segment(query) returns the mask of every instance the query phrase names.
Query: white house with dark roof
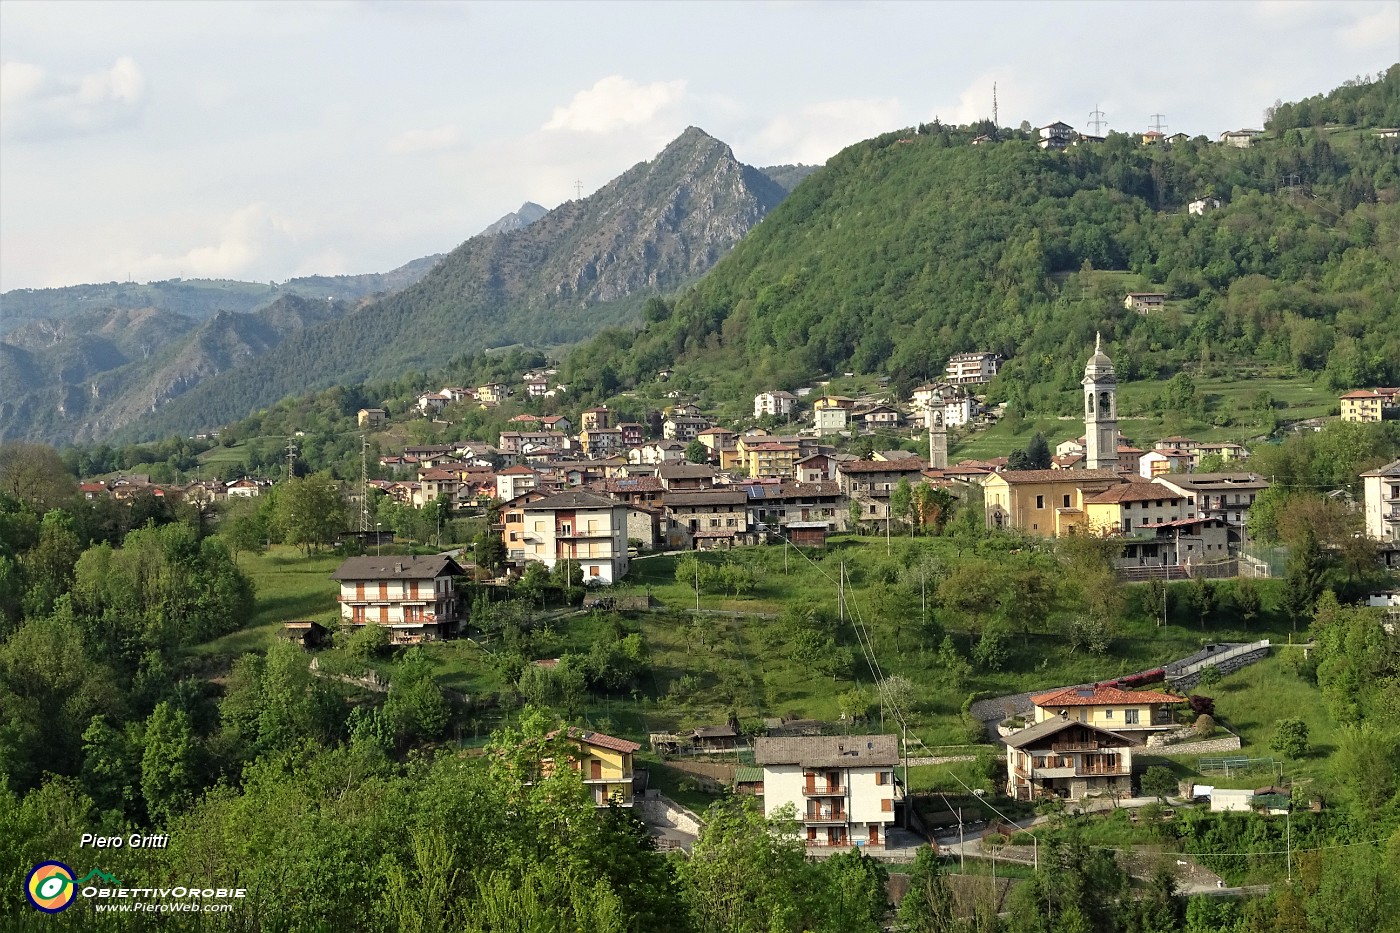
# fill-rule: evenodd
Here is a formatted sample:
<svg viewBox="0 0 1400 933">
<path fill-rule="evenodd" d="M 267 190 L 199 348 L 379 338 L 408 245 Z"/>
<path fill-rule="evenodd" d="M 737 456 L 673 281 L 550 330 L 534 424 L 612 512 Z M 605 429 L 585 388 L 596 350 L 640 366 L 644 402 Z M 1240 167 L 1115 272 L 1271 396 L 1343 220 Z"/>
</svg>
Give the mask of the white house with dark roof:
<svg viewBox="0 0 1400 933">
<path fill-rule="evenodd" d="M 763 768 L 764 816 L 772 816 L 787 803 L 795 807 L 800 833 L 809 848 L 885 847 L 889 827 L 895 823 L 895 804 L 905 794 L 894 773 L 899 760 L 898 737 L 893 735 L 848 736 L 770 737 L 755 740 L 755 764 Z"/>
<path fill-rule="evenodd" d="M 352 557 L 343 562 L 331 577 L 339 583 L 342 624 L 348 626 L 378 624 L 389 629 L 393 643 L 406 644 L 442 639 L 450 634 L 458 619 L 458 607 L 453 578 L 464 574 L 464 570 L 449 556 L 418 556 Z"/>
<path fill-rule="evenodd" d="M 1133 749 L 1143 744 L 1134 738 L 1060 715 L 1054 715 L 1006 738 L 1008 782 L 1006 792 L 1013 799 L 1027 801 L 1044 796 L 1056 796 L 1076 801 L 1095 794 L 1127 794 L 1131 791 Z"/>
<path fill-rule="evenodd" d="M 573 562 L 581 566 L 585 584 L 611 584 L 621 579 L 628 571 L 628 506 L 625 502 L 581 490 L 555 494 L 522 506 L 522 558 L 526 561 L 539 561 L 552 570 L 559 562 Z"/>
</svg>

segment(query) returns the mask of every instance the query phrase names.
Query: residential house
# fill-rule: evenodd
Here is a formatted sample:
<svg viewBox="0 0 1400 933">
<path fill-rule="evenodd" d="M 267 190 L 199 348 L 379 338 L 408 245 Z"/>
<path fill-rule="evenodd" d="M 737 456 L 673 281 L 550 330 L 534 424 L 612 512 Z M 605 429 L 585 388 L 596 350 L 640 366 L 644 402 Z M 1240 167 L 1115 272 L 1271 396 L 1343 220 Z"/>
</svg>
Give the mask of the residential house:
<svg viewBox="0 0 1400 933">
<path fill-rule="evenodd" d="M 105 498 L 109 497 L 109 491 L 105 483 L 94 481 L 79 484 L 79 493 L 87 500 L 93 500 L 99 498 Z"/>
<path fill-rule="evenodd" d="M 490 382 L 476 387 L 476 396 L 478 400 L 484 403 L 499 404 L 505 401 L 510 395 L 510 387 L 504 382 Z"/>
<path fill-rule="evenodd" d="M 1205 197 L 1193 201 L 1188 204 L 1188 214 L 1195 215 L 1202 215 L 1209 211 L 1215 210 L 1220 208 L 1221 202 L 1218 198 L 1210 197 Z"/>
<path fill-rule="evenodd" d="M 526 557 L 525 541 L 526 533 L 524 506 L 547 497 L 553 493 L 537 488 L 522 493 L 502 503 L 499 508 L 499 522 L 492 526 L 493 530 L 499 532 L 505 549 L 507 562 L 518 568 L 523 567 Z"/>
<path fill-rule="evenodd" d="M 376 624 L 389 628 L 392 643 L 407 644 L 441 639 L 452 633 L 458 621 L 458 604 L 453 577 L 464 575 L 464 570 L 450 556 L 419 556 L 349 557 L 331 576 L 340 584 L 341 624 L 351 626 Z"/>
<path fill-rule="evenodd" d="M 715 470 L 707 464 L 696 464 L 680 461 L 664 463 L 657 468 L 656 474 L 667 492 L 677 492 L 709 489 L 715 485 Z"/>
<path fill-rule="evenodd" d="M 629 464 L 642 465 L 655 465 L 684 460 L 686 444 L 676 441 L 661 440 L 630 448 L 627 452 L 627 460 Z"/>
<path fill-rule="evenodd" d="M 581 414 L 581 429 L 585 431 L 603 429 L 611 427 L 611 414 L 605 405 L 584 410 Z"/>
<path fill-rule="evenodd" d="M 1031 696 L 1034 724 L 1062 717 L 1112 732 L 1138 737 L 1156 731 L 1165 731 L 1178 727 L 1174 709 L 1184 702 L 1184 698 L 1176 695 L 1145 691 L 1128 691 L 1107 684 L 1085 687 L 1070 687 Z"/>
<path fill-rule="evenodd" d="M 1088 524 L 1084 509 L 1084 500 L 1123 482 L 1118 474 L 1110 470 L 1051 470 L 1004 471 L 988 476 L 983 484 L 986 519 L 990 527 L 1017 529 L 1027 533 L 1047 537 L 1056 537 Z"/>
<path fill-rule="evenodd" d="M 1383 421 L 1388 417 L 1400 417 L 1400 388 L 1381 388 L 1372 390 L 1355 390 L 1340 396 L 1341 419 L 1345 421 L 1372 423 Z"/>
<path fill-rule="evenodd" d="M 1270 486 L 1269 481 L 1253 473 L 1223 473 L 1168 474 L 1157 478 L 1158 482 L 1185 495 L 1188 500 L 1188 518 L 1202 517 L 1222 519 L 1229 531 L 1230 556 L 1235 555 L 1243 538 L 1249 511 L 1258 494 Z"/>
<path fill-rule="evenodd" d="M 1118 460 L 1117 469 L 1120 473 L 1137 473 L 1140 468 L 1140 458 L 1144 455 L 1144 451 L 1131 445 L 1124 445 L 1120 444 L 1117 449 Z"/>
<path fill-rule="evenodd" d="M 461 402 L 477 397 L 477 393 L 473 390 L 462 387 L 443 387 L 439 392 L 451 402 Z"/>
<path fill-rule="evenodd" d="M 1180 450 L 1154 450 L 1141 454 L 1132 472 L 1150 480 L 1167 474 L 1189 472 L 1195 464 L 1195 454 Z"/>
<path fill-rule="evenodd" d="M 1007 736 L 1007 795 L 1017 800 L 1030 801 L 1043 796 L 1057 796 L 1076 801 L 1092 795 L 1110 794 L 1128 796 L 1132 791 L 1132 750 L 1142 744 L 1136 739 L 1063 716 L 1055 716 Z"/>
<path fill-rule="evenodd" d="M 856 460 L 837 462 L 835 480 L 845 498 L 858 502 L 861 522 L 884 526 L 889 520 L 889 497 L 901 480 L 906 480 L 912 485 L 918 483 L 927 464 L 917 457 L 893 462 Z"/>
<path fill-rule="evenodd" d="M 1194 564 L 1221 560 L 1231 556 L 1232 532 L 1222 517 L 1194 516 L 1156 523 L 1149 522 L 1140 524 L 1125 543 L 1124 551 L 1117 565 L 1121 567 L 1180 567 L 1188 576 Z"/>
<path fill-rule="evenodd" d="M 945 381 L 954 385 L 985 384 L 991 382 L 998 372 L 1002 361 L 1000 355 L 989 352 L 969 352 L 954 355 L 948 361 L 945 368 Z"/>
<path fill-rule="evenodd" d="M 1043 149 L 1062 149 L 1070 145 L 1075 135 L 1073 127 L 1065 123 L 1057 121 L 1057 122 L 1039 128 L 1037 145 Z"/>
<path fill-rule="evenodd" d="M 813 405 L 815 410 L 838 408 L 849 410 L 853 409 L 856 405 L 855 400 L 846 396 L 825 395 L 814 400 Z"/>
<path fill-rule="evenodd" d="M 726 548 L 752 542 L 748 524 L 748 497 L 741 489 L 708 489 L 699 491 L 667 492 L 664 498 L 665 511 L 669 521 L 667 541 L 671 546 L 698 549 Z"/>
<path fill-rule="evenodd" d="M 1209 456 L 1215 456 L 1225 461 L 1242 461 L 1249 458 L 1249 451 L 1241 445 L 1229 442 L 1210 442 L 1198 444 L 1194 450 L 1197 464 L 1203 458 Z"/>
<path fill-rule="evenodd" d="M 414 497 L 414 504 L 420 507 L 428 502 L 441 498 L 450 501 L 455 499 L 461 480 L 459 472 L 454 469 L 431 467 L 418 470 L 419 493 Z"/>
<path fill-rule="evenodd" d="M 385 423 L 387 416 L 386 410 L 379 408 L 363 408 L 358 411 L 357 416 L 357 426 L 362 427 L 376 428 L 380 427 Z"/>
<path fill-rule="evenodd" d="M 1161 145 L 1164 141 L 1166 137 L 1162 132 L 1155 130 L 1150 130 L 1141 134 L 1141 145 L 1146 146 L 1152 146 Z"/>
<path fill-rule="evenodd" d="M 698 432 L 694 438 L 702 443 L 715 457 L 721 449 L 732 449 L 738 441 L 739 436 L 737 432 L 723 427 L 713 426 Z"/>
<path fill-rule="evenodd" d="M 237 480 L 228 482 L 225 487 L 225 498 L 254 498 L 260 496 L 262 484 L 246 476 Z"/>
<path fill-rule="evenodd" d="M 859 408 L 851 412 L 851 422 L 864 432 L 871 433 L 879 429 L 885 429 L 896 428 L 903 423 L 903 414 L 891 406 L 883 404 L 877 404 Z"/>
<path fill-rule="evenodd" d="M 1367 536 L 1378 541 L 1390 543 L 1400 543 L 1400 459 L 1377 469 L 1360 474 L 1363 482 L 1365 529 Z"/>
<path fill-rule="evenodd" d="M 586 583 L 612 584 L 620 580 L 628 571 L 627 504 L 598 494 L 575 490 L 552 495 L 521 506 L 523 530 L 524 561 L 541 561 L 551 570 L 562 560 L 581 565 Z"/>
<path fill-rule="evenodd" d="M 1227 131 L 1220 134 L 1219 141 L 1223 144 L 1239 148 L 1250 148 L 1256 138 L 1263 135 L 1263 131 L 1254 129 L 1241 129 L 1233 131 Z"/>
<path fill-rule="evenodd" d="M 623 447 L 635 447 L 643 442 L 645 431 L 644 425 L 634 422 L 623 422 L 616 427 L 621 433 L 621 440 Z"/>
<path fill-rule="evenodd" d="M 760 393 L 754 397 L 754 419 L 761 418 L 766 416 L 781 417 L 789 417 L 794 413 L 797 403 L 797 395 L 781 390 Z"/>
<path fill-rule="evenodd" d="M 1083 503 L 1087 528 L 1094 533 L 1130 534 L 1144 525 L 1168 522 L 1187 517 L 1188 509 L 1185 495 L 1158 483 L 1130 482 L 1115 484 L 1100 492 L 1084 498 Z"/>
<path fill-rule="evenodd" d="M 814 429 L 817 435 L 822 436 L 833 435 L 847 430 L 850 416 L 850 409 L 839 407 L 828 407 L 824 408 L 813 408 Z"/>
<path fill-rule="evenodd" d="M 552 431 L 559 432 L 566 435 L 570 433 L 572 428 L 572 423 L 566 416 L 560 415 L 551 415 L 541 417 L 540 422 L 542 427 L 547 430 Z"/>
<path fill-rule="evenodd" d="M 670 440 L 676 440 L 686 442 L 696 439 L 700 433 L 713 426 L 712 422 L 708 419 L 700 416 L 682 415 L 673 413 L 663 421 L 663 438 Z"/>
<path fill-rule="evenodd" d="M 609 806 L 610 802 L 623 807 L 631 807 L 633 803 L 633 754 L 641 748 L 638 743 L 570 725 L 564 733 L 578 751 L 571 765 L 581 776 L 596 807 L 601 809 Z M 556 733 L 550 733 L 549 738 L 557 737 Z"/>
<path fill-rule="evenodd" d="M 1153 311 L 1162 310 L 1168 297 L 1166 293 L 1128 293 L 1125 297 L 1123 304 L 1126 309 L 1134 310 L 1141 314 L 1145 315 Z"/>
<path fill-rule="evenodd" d="M 753 527 L 784 532 L 794 523 L 822 523 L 827 531 L 845 531 L 849 512 L 848 503 L 838 483 L 830 481 L 813 482 L 786 482 L 778 484 L 743 484 L 742 488 L 747 496 L 750 521 Z"/>
<path fill-rule="evenodd" d="M 601 459 L 609 457 L 623 450 L 623 431 L 619 428 L 612 428 L 602 427 L 593 429 L 586 429 L 580 432 L 579 439 L 583 449 L 589 456 L 595 459 Z"/>
<path fill-rule="evenodd" d="M 667 416 L 693 417 L 701 417 L 702 413 L 698 407 L 692 403 L 679 403 L 664 411 Z"/>
<path fill-rule="evenodd" d="M 549 386 L 548 379 L 544 377 L 537 377 L 524 382 L 527 397 L 534 398 L 541 398 L 545 397 L 549 390 Z"/>
<path fill-rule="evenodd" d="M 495 477 L 495 494 L 498 499 L 504 501 L 512 500 L 523 493 L 536 488 L 540 485 L 540 474 L 535 470 L 523 465 L 517 465 L 501 470 Z"/>
<path fill-rule="evenodd" d="M 744 445 L 745 468 L 749 477 L 756 478 L 769 477 L 792 478 L 795 473 L 795 463 L 800 458 L 801 448 L 798 443 L 765 442 Z"/>
<path fill-rule="evenodd" d="M 798 483 L 814 483 L 833 480 L 836 460 L 833 455 L 824 453 L 815 453 L 801 458 L 794 463 L 794 477 Z M 859 459 L 851 455 L 849 459 Z"/>
<path fill-rule="evenodd" d="M 847 847 L 882 848 L 887 844 L 888 829 L 895 823 L 895 803 L 903 799 L 904 791 L 895 778 L 895 766 L 899 763 L 898 738 L 893 735 L 762 737 L 755 740 L 755 765 L 763 768 L 764 816 L 772 816 L 787 804 L 795 808 L 801 836 L 809 848 Z"/>
</svg>

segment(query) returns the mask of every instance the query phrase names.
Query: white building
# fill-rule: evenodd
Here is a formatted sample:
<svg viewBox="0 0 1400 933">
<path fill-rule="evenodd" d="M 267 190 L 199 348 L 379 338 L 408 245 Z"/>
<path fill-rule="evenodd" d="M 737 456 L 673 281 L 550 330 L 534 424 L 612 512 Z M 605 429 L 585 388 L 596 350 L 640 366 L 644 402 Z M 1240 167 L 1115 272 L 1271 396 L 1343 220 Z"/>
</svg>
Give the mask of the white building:
<svg viewBox="0 0 1400 933">
<path fill-rule="evenodd" d="M 844 736 L 759 738 L 755 744 L 755 763 L 764 769 L 764 815 L 773 816 L 785 803 L 796 809 L 799 831 L 809 847 L 885 847 L 889 828 L 895 821 L 895 801 L 903 798 L 903 788 L 896 783 L 894 768 L 899 763 L 898 740 L 894 735 Z"/>
<path fill-rule="evenodd" d="M 1400 459 L 1387 465 L 1361 475 L 1363 481 L 1366 536 L 1376 540 L 1388 542 L 1400 542 Z"/>
<path fill-rule="evenodd" d="M 538 486 L 540 476 L 535 470 L 523 465 L 516 465 L 500 471 L 496 476 L 496 494 L 498 499 L 502 501 L 508 501 Z"/>
<path fill-rule="evenodd" d="M 611 584 L 621 579 L 628 571 L 627 536 L 627 503 L 584 491 L 571 491 L 550 496 L 524 505 L 522 509 L 523 560 L 543 562 L 551 571 L 560 561 L 573 561 L 582 567 L 585 584 Z"/>
<path fill-rule="evenodd" d="M 987 352 L 959 353 L 950 358 L 945 369 L 945 380 L 953 385 L 980 384 L 991 382 L 999 370 L 1001 358 L 998 354 Z"/>
<path fill-rule="evenodd" d="M 780 390 L 760 393 L 754 397 L 754 418 L 760 418 L 765 416 L 788 417 L 794 412 L 797 402 L 797 397 L 785 391 Z"/>
<path fill-rule="evenodd" d="M 1206 213 L 1208 211 L 1218 209 L 1221 205 L 1220 199 L 1212 197 L 1206 197 L 1193 201 L 1188 204 L 1188 214 L 1199 215 Z"/>
<path fill-rule="evenodd" d="M 814 425 L 816 433 L 820 436 L 835 434 L 848 429 L 850 411 L 839 407 L 825 407 L 814 409 Z"/>
<path fill-rule="evenodd" d="M 1063 149 L 1071 143 L 1075 134 L 1072 126 L 1058 121 L 1057 122 L 1038 128 L 1038 146 L 1043 149 Z"/>
</svg>

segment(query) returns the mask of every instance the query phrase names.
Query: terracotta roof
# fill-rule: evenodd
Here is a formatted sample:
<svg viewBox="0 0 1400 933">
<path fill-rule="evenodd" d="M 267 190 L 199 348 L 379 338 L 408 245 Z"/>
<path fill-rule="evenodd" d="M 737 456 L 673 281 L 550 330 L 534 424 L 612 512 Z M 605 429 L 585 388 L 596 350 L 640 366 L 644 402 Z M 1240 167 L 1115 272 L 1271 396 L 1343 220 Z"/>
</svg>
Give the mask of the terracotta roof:
<svg viewBox="0 0 1400 933">
<path fill-rule="evenodd" d="M 1093 687 L 1070 687 L 1033 696 L 1030 701 L 1035 705 L 1043 708 L 1114 705 L 1126 705 L 1146 703 L 1178 703 L 1184 700 L 1178 696 L 1154 692 L 1132 692 L 1109 686 Z"/>
<path fill-rule="evenodd" d="M 1158 484 L 1148 483 L 1125 483 L 1108 489 L 1085 500 L 1087 504 L 1108 504 L 1169 499 L 1178 500 L 1182 498 L 1181 494 Z"/>
<path fill-rule="evenodd" d="M 615 751 L 628 753 L 638 751 L 641 746 L 637 743 L 598 732 L 591 731 L 572 726 L 567 729 L 568 737 L 578 741 Z M 559 734 L 558 730 L 547 734 L 550 739 Z"/>
<path fill-rule="evenodd" d="M 1121 482 L 1117 471 L 1105 470 L 1048 470 L 1007 470 L 996 474 L 1010 484 L 1058 483 L 1073 482 L 1097 482 L 1104 481 Z"/>
</svg>

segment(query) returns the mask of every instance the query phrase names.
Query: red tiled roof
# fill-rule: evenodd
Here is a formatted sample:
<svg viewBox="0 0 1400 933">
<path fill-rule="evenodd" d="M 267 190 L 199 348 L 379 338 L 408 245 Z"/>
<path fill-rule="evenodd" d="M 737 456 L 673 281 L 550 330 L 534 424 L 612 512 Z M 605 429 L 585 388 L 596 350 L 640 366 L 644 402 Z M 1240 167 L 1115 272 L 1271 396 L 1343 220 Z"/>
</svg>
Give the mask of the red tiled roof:
<svg viewBox="0 0 1400 933">
<path fill-rule="evenodd" d="M 1126 705 L 1144 703 L 1178 703 L 1184 701 L 1178 696 L 1154 692 L 1133 692 L 1107 686 L 1092 687 L 1071 687 L 1032 696 L 1031 703 L 1042 708 L 1111 705 Z"/>
<path fill-rule="evenodd" d="M 594 732 L 572 726 L 567 729 L 568 737 L 575 740 L 620 752 L 628 753 L 638 751 L 641 746 L 637 743 L 607 735 L 599 732 Z M 547 735 L 548 739 L 558 735 L 558 730 Z"/>
<path fill-rule="evenodd" d="M 1126 483 L 1108 489 L 1084 500 L 1089 504 L 1106 504 L 1158 500 L 1178 500 L 1182 498 L 1181 494 L 1158 484 L 1150 483 Z"/>
<path fill-rule="evenodd" d="M 1120 478 L 1116 471 L 1106 470 L 1048 470 L 1007 470 L 996 474 L 1010 484 L 1024 483 L 1029 484 L 1042 483 L 1089 482 L 1106 481 L 1120 482 Z"/>
</svg>

